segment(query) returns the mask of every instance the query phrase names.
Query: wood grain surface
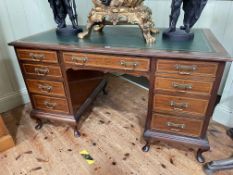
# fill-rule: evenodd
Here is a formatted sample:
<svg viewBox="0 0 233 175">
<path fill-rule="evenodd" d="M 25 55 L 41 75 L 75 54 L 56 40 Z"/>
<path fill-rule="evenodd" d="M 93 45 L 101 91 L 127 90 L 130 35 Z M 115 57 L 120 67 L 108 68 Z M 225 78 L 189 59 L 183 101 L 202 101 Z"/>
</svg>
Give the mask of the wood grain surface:
<svg viewBox="0 0 233 175">
<path fill-rule="evenodd" d="M 68 52 L 64 52 L 63 57 L 66 64 L 76 65 L 88 67 L 95 67 L 113 69 L 127 70 L 138 71 L 149 71 L 150 60 L 145 58 L 130 57 L 124 56 L 117 56 L 101 54 L 92 54 L 82 53 Z"/>
<path fill-rule="evenodd" d="M 83 121 L 81 129 L 82 136 L 78 139 L 74 137 L 72 128 L 68 125 L 59 125 L 55 123 L 46 125 L 39 132 L 34 129 L 35 123 L 29 116 L 31 109 L 30 105 L 22 106 L 4 114 L 5 122 L 16 140 L 16 147 L 10 150 L 0 154 L 1 174 L 8 175 L 32 174 L 39 175 L 62 175 L 66 174 L 73 175 L 162 175 L 204 175 L 201 164 L 197 163 L 194 157 L 194 150 L 186 148 L 179 150 L 166 144 L 160 144 L 152 145 L 149 153 L 143 153 L 140 148 L 145 144 L 142 138 L 143 131 L 147 110 L 148 92 L 142 89 L 120 79 L 113 77 L 109 79 L 108 96 L 100 95 L 93 106 L 92 110 L 87 113 L 84 118 L 89 117 Z M 211 122 L 208 132 L 211 148 L 211 152 L 204 153 L 207 161 L 215 159 L 225 158 L 231 156 L 233 150 L 232 141 L 225 133 L 225 128 L 218 124 Z M 92 165 L 88 165 L 79 152 L 84 149 L 87 149 L 96 162 Z M 216 173 L 216 175 L 231 175 L 233 171 L 229 171 Z"/>
<path fill-rule="evenodd" d="M 17 49 L 17 53 L 18 57 L 20 60 L 29 61 L 41 62 L 50 63 L 57 63 L 58 61 L 56 52 L 52 51 L 35 50 L 21 49 Z"/>
<path fill-rule="evenodd" d="M 25 75 L 33 75 L 37 77 L 38 78 L 44 77 L 45 78 L 61 78 L 62 76 L 61 70 L 59 66 L 46 65 L 36 64 L 37 65 L 33 64 L 22 64 L 22 69 Z"/>
<path fill-rule="evenodd" d="M 2 152 L 14 146 L 14 142 L 11 135 L 9 133 L 5 125 L 1 115 L 0 116 L 0 152 Z"/>
</svg>

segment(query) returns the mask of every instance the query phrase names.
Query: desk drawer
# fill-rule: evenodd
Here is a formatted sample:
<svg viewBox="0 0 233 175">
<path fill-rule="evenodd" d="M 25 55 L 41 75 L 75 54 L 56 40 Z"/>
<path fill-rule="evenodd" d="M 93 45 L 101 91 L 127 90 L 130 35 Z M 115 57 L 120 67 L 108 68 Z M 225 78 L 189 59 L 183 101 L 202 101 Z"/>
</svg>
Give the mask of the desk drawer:
<svg viewBox="0 0 233 175">
<path fill-rule="evenodd" d="M 154 97 L 154 111 L 157 112 L 167 112 L 180 114 L 181 113 L 188 113 L 194 115 L 201 116 L 205 116 L 208 105 L 208 100 L 196 99 L 192 98 L 180 97 L 165 95 L 156 94 Z"/>
<path fill-rule="evenodd" d="M 58 63 L 57 54 L 55 51 L 51 51 L 37 50 L 18 49 L 17 50 L 18 57 L 20 60 L 29 61 L 41 62 L 50 63 Z"/>
<path fill-rule="evenodd" d="M 158 90 L 164 90 L 174 92 L 180 92 L 193 94 L 210 95 L 212 90 L 213 82 L 208 82 L 204 81 L 202 82 L 198 81 L 194 81 L 177 79 L 168 78 L 160 77 L 156 77 L 155 82 L 155 89 Z"/>
<path fill-rule="evenodd" d="M 45 81 L 41 80 L 27 79 L 26 82 L 28 86 L 30 92 L 42 94 L 51 95 L 55 95 L 65 97 L 65 93 L 63 83 L 61 82 Z"/>
<path fill-rule="evenodd" d="M 199 120 L 188 119 L 186 118 L 170 116 L 158 114 L 154 114 L 152 117 L 151 129 L 153 129 L 161 131 L 173 133 L 182 135 L 189 136 L 199 137 L 201 134 L 203 123 L 203 121 Z"/>
<path fill-rule="evenodd" d="M 116 56 L 107 55 L 91 54 L 85 54 L 79 53 L 65 52 L 63 55 L 64 61 L 66 64 L 70 64 L 80 66 L 94 67 L 112 69 L 130 70 L 133 71 L 149 71 L 150 63 L 150 59 L 148 58 L 138 58 L 134 57 Z"/>
<path fill-rule="evenodd" d="M 22 64 L 22 67 L 25 74 L 30 75 L 35 75 L 41 77 L 46 77 L 57 78 L 61 78 L 62 76 L 61 70 L 59 66 L 43 65 L 26 64 Z"/>
<path fill-rule="evenodd" d="M 212 62 L 191 61 L 174 60 L 158 60 L 157 65 L 157 72 L 160 73 L 171 73 L 179 75 L 188 76 L 195 75 L 202 76 L 206 76 L 215 77 L 216 75 L 217 70 L 218 66 L 218 63 Z"/>
<path fill-rule="evenodd" d="M 36 109 L 39 109 L 45 111 L 52 112 L 65 113 L 69 113 L 69 111 L 68 104 L 66 99 L 50 97 L 46 96 L 38 95 L 34 95 L 32 96 L 34 104 Z"/>
</svg>

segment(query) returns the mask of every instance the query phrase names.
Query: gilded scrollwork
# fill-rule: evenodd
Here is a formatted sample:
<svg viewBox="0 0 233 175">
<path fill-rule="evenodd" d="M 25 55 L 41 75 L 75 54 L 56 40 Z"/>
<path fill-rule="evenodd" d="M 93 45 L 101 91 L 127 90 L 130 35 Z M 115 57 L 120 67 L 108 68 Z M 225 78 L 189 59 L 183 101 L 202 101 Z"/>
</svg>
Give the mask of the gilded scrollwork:
<svg viewBox="0 0 233 175">
<path fill-rule="evenodd" d="M 152 20 L 152 12 L 150 8 L 143 5 L 143 0 L 105 0 L 104 4 L 101 0 L 92 0 L 94 4 L 94 8 L 90 11 L 88 18 L 88 21 L 86 26 L 86 30 L 83 32 L 78 34 L 78 38 L 83 38 L 87 36 L 91 33 L 93 26 L 95 31 L 102 31 L 105 25 L 109 25 L 128 24 L 138 25 L 142 31 L 143 35 L 145 39 L 146 43 L 151 44 L 155 42 L 155 36 L 152 36 L 153 33 L 158 33 L 158 31 L 155 27 L 154 23 Z"/>
</svg>

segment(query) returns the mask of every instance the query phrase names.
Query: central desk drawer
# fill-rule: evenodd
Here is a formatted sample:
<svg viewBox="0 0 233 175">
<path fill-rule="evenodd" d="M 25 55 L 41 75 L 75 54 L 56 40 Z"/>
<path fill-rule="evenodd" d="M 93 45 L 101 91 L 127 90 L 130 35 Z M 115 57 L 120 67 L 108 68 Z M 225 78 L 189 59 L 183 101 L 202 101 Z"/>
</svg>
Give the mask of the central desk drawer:
<svg viewBox="0 0 233 175">
<path fill-rule="evenodd" d="M 171 73 L 179 75 L 188 76 L 192 75 L 203 76 L 215 77 L 216 75 L 217 70 L 218 66 L 218 63 L 212 62 L 191 61 L 173 60 L 158 60 L 157 65 L 157 69 L 155 70 L 159 73 Z"/>
<path fill-rule="evenodd" d="M 160 77 L 156 77 L 155 82 L 155 89 L 158 90 L 165 90 L 173 92 L 177 92 L 201 94 L 206 95 L 210 95 L 212 89 L 213 83 L 214 82 L 195 81 L 185 80 L 168 78 Z"/>
<path fill-rule="evenodd" d="M 46 77 L 57 78 L 61 78 L 62 76 L 61 70 L 59 66 L 43 65 L 26 64 L 22 64 L 23 70 L 25 74 L 30 75 L 35 75 L 41 77 Z"/>
<path fill-rule="evenodd" d="M 89 54 L 79 53 L 65 52 L 64 54 L 63 52 L 64 63 L 69 64 L 81 66 L 94 67 L 110 69 L 133 70 L 131 71 L 149 71 L 150 65 L 150 59 L 148 58 L 126 57 L 124 56 L 101 55 L 97 54 Z"/>
<path fill-rule="evenodd" d="M 63 83 L 61 82 L 45 81 L 41 80 L 27 79 L 26 81 L 29 91 L 35 93 L 50 95 L 55 95 L 65 97 L 65 93 Z"/>
<path fill-rule="evenodd" d="M 39 109 L 44 111 L 53 112 L 65 113 L 69 113 L 69 109 L 68 106 L 67 101 L 66 99 L 50 97 L 39 95 L 34 95 L 32 96 L 34 104 L 36 109 Z"/>
<path fill-rule="evenodd" d="M 167 112 L 180 114 L 181 113 L 189 113 L 193 115 L 201 116 L 205 116 L 208 105 L 208 100 L 197 99 L 191 98 L 182 97 L 165 95 L 156 94 L 154 97 L 154 111 L 157 112 L 162 112 L 166 111 Z"/>
<path fill-rule="evenodd" d="M 201 133 L 203 124 L 203 121 L 199 120 L 195 120 L 186 118 L 170 116 L 158 114 L 154 114 L 152 117 L 151 129 L 153 129 L 161 131 L 173 133 L 182 135 L 186 135 L 190 136 L 199 137 Z"/>
<path fill-rule="evenodd" d="M 20 60 L 29 61 L 41 62 L 50 63 L 58 63 L 57 54 L 55 51 L 51 51 L 37 50 L 18 49 L 17 48 L 17 53 L 18 57 Z"/>
</svg>

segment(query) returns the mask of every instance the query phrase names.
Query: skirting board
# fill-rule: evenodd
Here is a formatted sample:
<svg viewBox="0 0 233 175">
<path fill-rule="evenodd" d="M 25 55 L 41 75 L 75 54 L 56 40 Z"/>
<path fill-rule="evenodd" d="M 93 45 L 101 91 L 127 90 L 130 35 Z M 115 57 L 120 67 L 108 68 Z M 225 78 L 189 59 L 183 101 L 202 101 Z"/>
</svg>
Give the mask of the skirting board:
<svg viewBox="0 0 233 175">
<path fill-rule="evenodd" d="M 218 105 L 217 105 L 214 112 L 213 117 L 212 119 L 217 122 L 222 124 L 228 127 L 233 128 L 233 113 L 232 109 L 230 109 L 220 104 Z"/>
<path fill-rule="evenodd" d="M 26 88 L 24 89 L 4 95 L 6 96 L 0 97 L 0 113 L 8 111 L 14 108 L 23 104 L 25 104 L 29 102 L 30 101 L 29 99 L 28 92 L 27 92 Z"/>
</svg>

